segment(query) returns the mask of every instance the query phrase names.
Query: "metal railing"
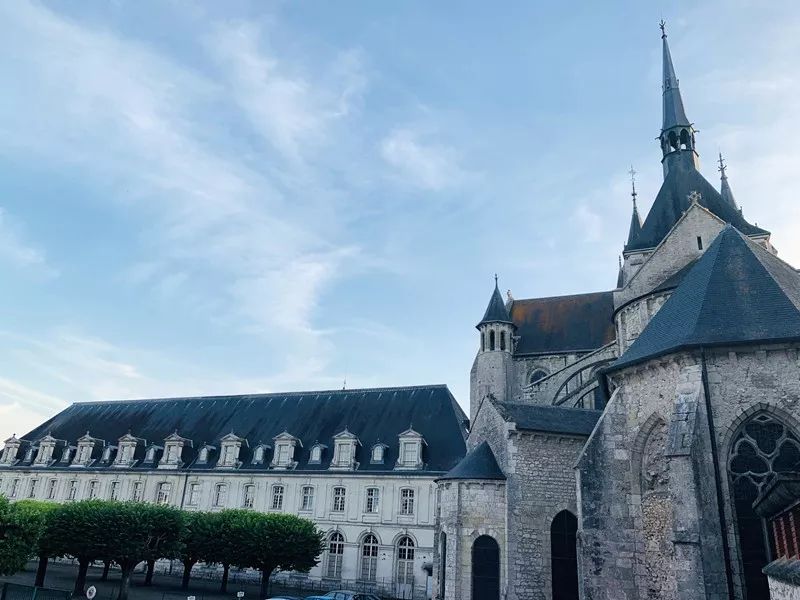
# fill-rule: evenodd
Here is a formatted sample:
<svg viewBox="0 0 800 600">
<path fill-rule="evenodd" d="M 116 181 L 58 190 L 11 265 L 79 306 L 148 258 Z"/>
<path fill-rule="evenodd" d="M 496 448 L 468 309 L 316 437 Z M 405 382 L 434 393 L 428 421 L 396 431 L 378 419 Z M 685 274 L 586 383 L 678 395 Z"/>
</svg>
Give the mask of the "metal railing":
<svg viewBox="0 0 800 600">
<path fill-rule="evenodd" d="M 11 583 L 2 583 L 2 589 L 0 592 L 0 600 L 71 600 L 72 594 L 70 591 L 26 585 Z"/>
</svg>

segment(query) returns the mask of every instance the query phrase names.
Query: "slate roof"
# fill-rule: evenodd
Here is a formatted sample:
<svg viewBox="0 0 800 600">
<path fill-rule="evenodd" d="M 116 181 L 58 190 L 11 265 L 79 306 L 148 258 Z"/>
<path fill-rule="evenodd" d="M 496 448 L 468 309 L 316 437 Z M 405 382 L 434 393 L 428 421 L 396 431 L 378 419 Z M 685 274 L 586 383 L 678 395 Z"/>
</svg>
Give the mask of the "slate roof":
<svg viewBox="0 0 800 600">
<path fill-rule="evenodd" d="M 690 206 L 689 194 L 696 191 L 701 195 L 699 204 L 707 209 L 725 222 L 731 224 L 746 235 L 768 235 L 768 232 L 747 222 L 739 211 L 727 200 L 692 166 L 680 161 L 675 161 L 666 175 L 663 183 L 635 241 L 626 246 L 625 251 L 646 249 L 655 247 L 663 240 L 682 215 Z"/>
<path fill-rule="evenodd" d="M 662 83 L 663 109 L 662 131 L 678 126 L 687 126 L 691 124 L 686 116 L 683 103 L 679 89 L 679 82 L 676 76 L 667 40 L 665 32 L 662 36 L 662 71 L 663 79 Z"/>
<path fill-rule="evenodd" d="M 489 323 L 510 323 L 512 322 L 504 301 L 501 295 L 496 280 L 495 287 L 486 310 L 483 317 L 476 327 Z"/>
<path fill-rule="evenodd" d="M 633 209 L 627 242 L 625 246 L 626 249 L 637 241 L 641 233 L 642 224 L 636 202 L 635 196 L 634 194 Z"/>
<path fill-rule="evenodd" d="M 764 518 L 770 518 L 783 512 L 800 502 L 800 473 L 779 473 L 764 487 L 753 505 L 756 514 Z"/>
<path fill-rule="evenodd" d="M 518 342 L 515 350 L 516 354 L 544 354 L 595 350 L 615 340 L 615 332 L 613 320 L 613 291 L 573 295 L 516 300 L 511 303 L 510 310 L 511 318 L 517 328 Z"/>
<path fill-rule="evenodd" d="M 495 457 L 488 443 L 483 441 L 466 455 L 459 463 L 439 480 L 464 480 L 469 479 L 492 480 L 505 480 L 506 477 L 499 466 Z"/>
<path fill-rule="evenodd" d="M 219 453 L 221 438 L 232 432 L 245 439 L 239 459 L 243 463 L 240 469 L 266 469 L 272 457 L 270 450 L 264 464 L 253 465 L 251 459 L 254 450 L 261 442 L 272 445 L 273 438 L 286 431 L 299 439 L 302 445 L 296 447 L 294 458 L 299 464 L 295 470 L 315 471 L 327 469 L 332 458 L 333 437 L 346 429 L 357 435 L 362 445 L 357 448 L 358 471 L 381 472 L 392 471 L 398 457 L 398 435 L 412 427 L 422 435 L 427 445 L 423 445 L 424 473 L 445 473 L 465 456 L 465 425 L 467 418 L 445 385 L 221 396 L 74 403 L 23 437 L 34 442 L 49 433 L 58 438 L 73 441 L 85 434 L 87 430 L 113 444 L 129 431 L 135 436 L 146 440 L 146 445 L 163 444 L 163 440 L 175 432 L 193 441 L 192 448 L 184 448 L 182 459 L 193 469 L 205 468 L 194 462 L 203 445 L 213 445 L 215 451 L 207 468 L 213 468 Z M 384 464 L 370 464 L 370 449 L 377 443 L 388 444 Z M 310 450 L 318 442 L 332 449 L 323 451 L 321 464 L 309 464 Z M 144 443 L 140 444 L 136 455 L 140 469 Z M 413 476 L 414 471 L 402 471 Z"/>
<path fill-rule="evenodd" d="M 494 402 L 503 418 L 516 424 L 517 429 L 543 432 L 589 436 L 598 420 L 602 414 L 602 410 L 594 410 L 547 405 L 533 405 L 513 403 Z"/>
<path fill-rule="evenodd" d="M 762 247 L 744 236 L 732 226 L 727 226 L 691 268 L 670 297 L 627 351 L 607 369 L 614 370 L 679 350 L 687 348 L 728 344 L 765 343 L 800 340 L 800 276 L 795 270 Z"/>
</svg>

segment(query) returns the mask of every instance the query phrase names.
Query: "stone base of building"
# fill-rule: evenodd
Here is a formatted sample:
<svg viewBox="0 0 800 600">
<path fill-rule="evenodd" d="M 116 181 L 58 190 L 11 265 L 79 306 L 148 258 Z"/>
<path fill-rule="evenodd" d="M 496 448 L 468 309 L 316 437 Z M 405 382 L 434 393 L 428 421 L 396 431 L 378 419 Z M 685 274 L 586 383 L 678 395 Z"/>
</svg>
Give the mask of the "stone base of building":
<svg viewBox="0 0 800 600">
<path fill-rule="evenodd" d="M 763 573 L 768 577 L 770 596 L 771 600 L 800 600 L 800 560 L 797 558 L 780 558 L 770 563 L 763 569 Z"/>
</svg>

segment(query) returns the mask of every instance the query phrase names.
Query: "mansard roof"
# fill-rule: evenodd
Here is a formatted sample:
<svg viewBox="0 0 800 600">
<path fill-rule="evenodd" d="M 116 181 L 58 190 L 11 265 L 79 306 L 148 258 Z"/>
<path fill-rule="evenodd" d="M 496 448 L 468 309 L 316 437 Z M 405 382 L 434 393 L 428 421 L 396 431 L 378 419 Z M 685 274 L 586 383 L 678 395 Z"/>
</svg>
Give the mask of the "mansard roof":
<svg viewBox="0 0 800 600">
<path fill-rule="evenodd" d="M 545 354 L 595 350 L 615 340 L 615 332 L 613 318 L 613 291 L 573 295 L 516 300 L 512 302 L 510 309 L 511 318 L 517 328 L 518 341 L 515 349 L 516 354 Z"/>
<path fill-rule="evenodd" d="M 589 436 L 602 413 L 600 410 L 595 410 L 548 405 L 533 405 L 516 403 L 494 402 L 495 405 L 505 420 L 515 423 L 517 429 L 550 433 Z"/>
<path fill-rule="evenodd" d="M 747 236 L 767 235 L 770 233 L 747 222 L 739 211 L 714 188 L 694 167 L 677 162 L 669 170 L 637 237 L 625 247 L 625 252 L 656 247 L 666 236 L 691 204 L 689 197 L 694 191 L 700 194 L 699 204 L 727 223 L 731 224 Z"/>
<path fill-rule="evenodd" d="M 358 447 L 356 460 L 360 460 L 359 471 L 389 471 L 385 465 L 369 463 L 367 452 L 379 440 L 389 442 L 385 464 L 394 465 L 398 452 L 398 437 L 411 423 L 427 442 L 424 473 L 446 473 L 464 456 L 466 417 L 445 385 L 202 397 L 75 403 L 39 426 L 27 436 L 37 440 L 48 432 L 61 439 L 75 440 L 88 430 L 102 431 L 108 439 L 120 439 L 129 431 L 135 436 L 149 440 L 164 440 L 177 429 L 183 437 L 195 442 L 183 457 L 189 468 L 212 468 L 217 456 L 213 455 L 208 465 L 196 467 L 192 464 L 204 444 L 219 447 L 221 439 L 232 431 L 254 446 L 261 440 L 270 440 L 287 430 L 303 442 L 295 451 L 298 471 L 327 469 L 331 458 L 328 452 L 320 463 L 308 465 L 311 448 L 317 443 L 333 446 L 334 436 L 347 429 L 358 435 L 366 448 Z M 267 469 L 265 465 L 253 465 L 249 459 L 254 450 L 245 443 L 240 453 L 241 469 Z M 363 451 L 363 461 L 357 457 Z"/>
<path fill-rule="evenodd" d="M 466 480 L 470 479 L 485 480 L 505 480 L 506 477 L 499 466 L 495 457 L 488 443 L 484 441 L 473 449 L 452 469 L 439 479 L 439 481 L 448 480 Z"/>
<path fill-rule="evenodd" d="M 686 274 L 673 293 L 631 346 L 608 370 L 614 370 L 686 348 L 745 343 L 771 343 L 800 340 L 800 274 L 780 259 L 729 225 L 725 228 Z"/>
</svg>

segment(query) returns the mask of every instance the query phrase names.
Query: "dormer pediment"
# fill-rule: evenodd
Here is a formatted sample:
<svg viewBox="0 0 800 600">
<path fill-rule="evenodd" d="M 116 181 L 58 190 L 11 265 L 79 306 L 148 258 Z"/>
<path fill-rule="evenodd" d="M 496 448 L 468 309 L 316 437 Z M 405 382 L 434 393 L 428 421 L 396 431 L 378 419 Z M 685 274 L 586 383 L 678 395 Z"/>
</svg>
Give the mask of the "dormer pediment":
<svg viewBox="0 0 800 600">
<path fill-rule="evenodd" d="M 220 442 L 246 442 L 245 438 L 239 437 L 233 432 L 231 432 L 220 438 Z"/>
<path fill-rule="evenodd" d="M 425 441 L 423 436 L 412 428 L 409 428 L 403 432 L 398 435 L 398 438 L 403 439 L 416 439 L 420 440 L 422 444 L 427 445 L 426 441 Z"/>
<path fill-rule="evenodd" d="M 192 440 L 183 437 L 176 431 L 171 434 L 164 439 L 165 444 L 171 442 L 176 443 L 180 443 L 185 444 L 191 447 L 192 443 Z"/>
<path fill-rule="evenodd" d="M 284 431 L 273 438 L 273 442 L 293 442 L 298 443 L 302 448 L 302 444 L 299 439 L 288 432 L 284 430 Z"/>
<path fill-rule="evenodd" d="M 333 436 L 334 441 L 348 441 L 346 440 L 354 441 L 357 445 L 361 445 L 360 441 L 356 435 L 351 432 L 346 428 L 341 432 Z"/>
</svg>

